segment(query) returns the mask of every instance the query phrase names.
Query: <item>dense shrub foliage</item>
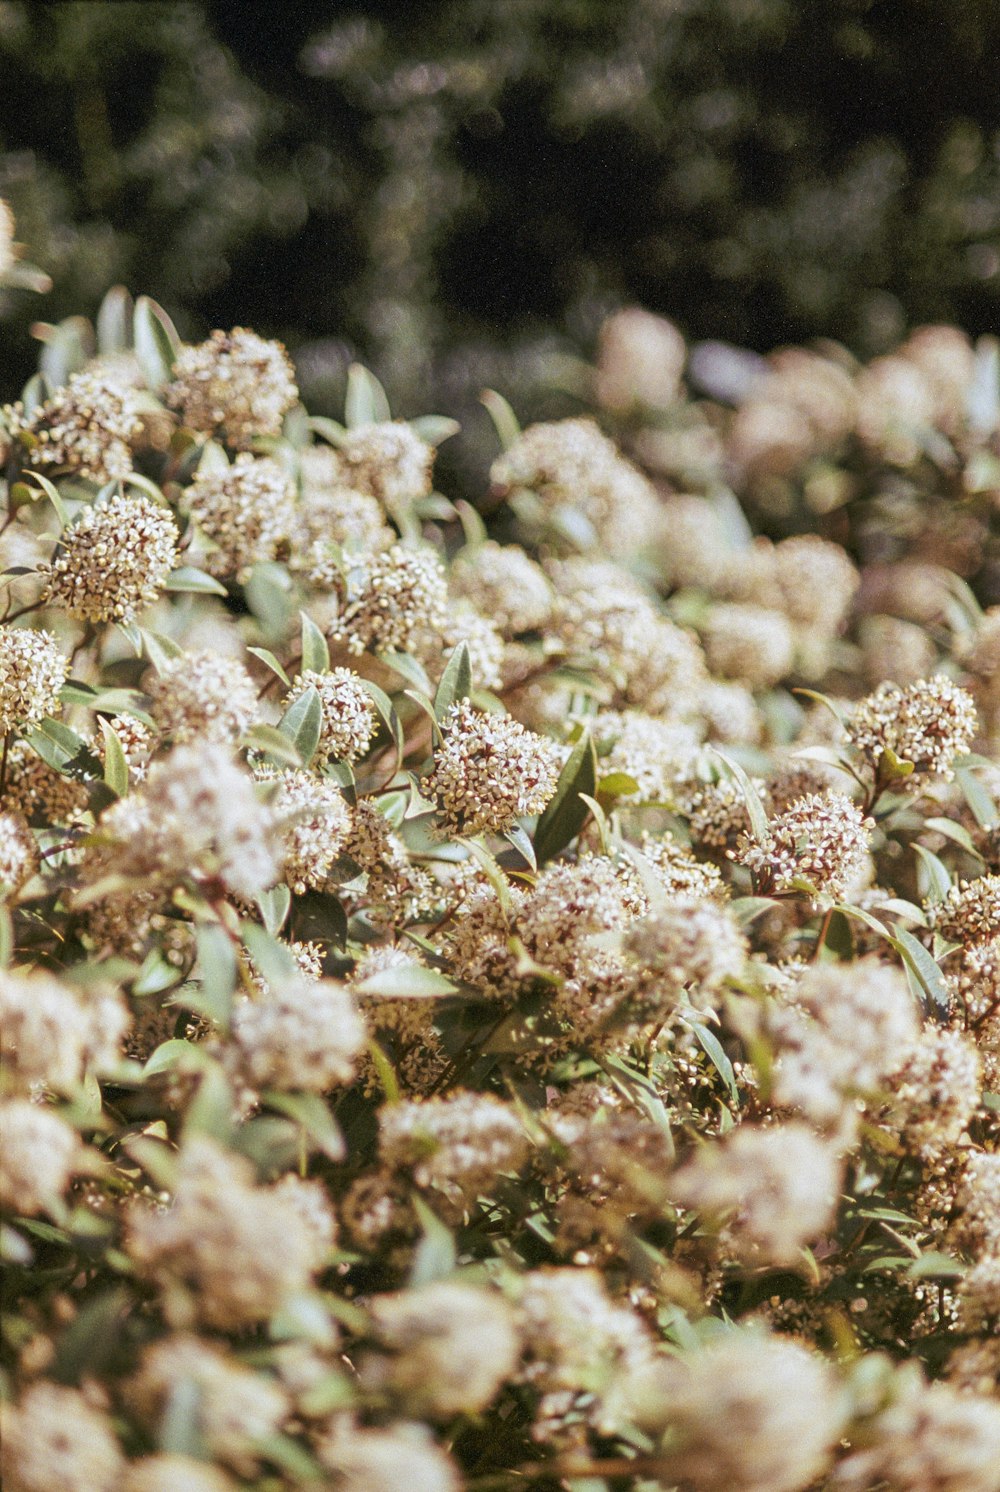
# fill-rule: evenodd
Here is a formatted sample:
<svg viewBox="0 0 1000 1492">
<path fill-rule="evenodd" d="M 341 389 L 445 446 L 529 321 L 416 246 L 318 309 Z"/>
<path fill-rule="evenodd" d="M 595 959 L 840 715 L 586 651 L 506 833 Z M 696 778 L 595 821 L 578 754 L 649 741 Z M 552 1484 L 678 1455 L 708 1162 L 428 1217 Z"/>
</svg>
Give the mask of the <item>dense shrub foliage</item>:
<svg viewBox="0 0 1000 1492">
<path fill-rule="evenodd" d="M 933 324 L 869 363 L 790 347 L 765 360 L 715 345 L 693 359 L 674 325 L 634 309 L 606 322 L 588 388 L 598 415 L 520 427 L 504 397 L 485 395 L 497 432 L 488 488 L 453 502 L 433 489 L 436 449 L 457 427 L 441 414 L 394 420 L 380 384 L 353 366 L 342 422 L 306 413 L 285 348 L 240 326 L 186 346 L 156 303 L 112 289 L 92 327 L 76 318 L 47 332 L 41 371 L 4 413 L 0 676 L 0 1195 L 7 1291 L 2 1323 L 4 1484 L 12 1492 L 109 1492 L 567 1488 L 749 1492 L 996 1492 L 1000 1485 L 1000 605 L 1000 386 L 997 342 Z M 5 216 L 0 273 L 34 284 Z"/>
<path fill-rule="evenodd" d="M 333 414 L 352 353 L 373 366 L 404 413 L 419 413 L 429 389 L 450 408 L 484 384 L 517 387 L 527 410 L 551 400 L 553 354 L 588 348 L 606 311 L 634 300 L 676 317 L 690 338 L 719 337 L 761 349 L 818 335 L 835 336 L 865 357 L 894 345 L 909 322 L 952 321 L 978 332 L 996 325 L 1000 279 L 1000 170 L 995 99 L 1000 13 L 991 0 L 631 0 L 433 0 L 347 4 L 43 3 L 8 0 L 0 8 L 1 194 L 12 200 L 25 237 L 58 287 L 48 317 L 93 310 L 116 280 L 157 296 L 191 339 L 244 318 L 292 346 L 309 401 Z M 37 313 L 21 297 L 5 306 L 24 326 Z M 29 375 L 26 338 L 23 363 L 5 398 Z"/>
</svg>

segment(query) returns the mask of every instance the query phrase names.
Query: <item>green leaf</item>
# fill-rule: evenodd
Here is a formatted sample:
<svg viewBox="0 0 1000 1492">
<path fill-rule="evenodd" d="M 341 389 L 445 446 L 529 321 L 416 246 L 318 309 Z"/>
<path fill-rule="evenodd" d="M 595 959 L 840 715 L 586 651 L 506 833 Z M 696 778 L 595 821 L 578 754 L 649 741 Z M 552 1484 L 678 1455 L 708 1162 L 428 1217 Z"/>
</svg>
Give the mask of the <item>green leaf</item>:
<svg viewBox="0 0 1000 1492">
<path fill-rule="evenodd" d="M 103 766 L 86 742 L 71 729 L 61 722 L 47 717 L 41 721 L 37 729 L 25 738 L 33 750 L 50 766 L 63 775 L 68 775 L 84 781 L 103 778 Z"/>
<path fill-rule="evenodd" d="M 528 834 L 520 824 L 515 824 L 506 831 L 504 836 L 513 847 L 523 858 L 533 871 L 537 871 L 537 863 L 534 846 Z"/>
<path fill-rule="evenodd" d="M 202 1389 L 192 1377 L 180 1376 L 171 1381 L 159 1427 L 158 1446 L 161 1453 L 199 1459 L 205 1455 L 206 1448 L 201 1428 L 202 1410 Z"/>
<path fill-rule="evenodd" d="M 401 722 L 389 696 L 376 684 L 369 680 L 362 678 L 360 682 L 373 701 L 378 714 L 393 740 L 396 754 L 395 772 L 399 770 L 403 757 L 405 741 Z"/>
<path fill-rule="evenodd" d="M 382 386 L 370 371 L 359 364 L 352 364 L 348 370 L 345 406 L 345 420 L 349 430 L 368 424 L 391 421 L 390 407 Z"/>
<path fill-rule="evenodd" d="M 454 505 L 462 526 L 466 547 L 472 548 L 486 542 L 488 535 L 484 522 L 478 510 L 465 500 L 460 498 L 456 500 Z"/>
<path fill-rule="evenodd" d="M 277 764 L 295 767 L 303 765 L 298 750 L 288 736 L 277 727 L 265 724 L 256 724 L 248 731 L 244 742 L 247 747 L 263 754 Z"/>
<path fill-rule="evenodd" d="M 410 428 L 424 441 L 431 446 L 436 447 L 460 432 L 461 424 L 453 418 L 432 414 L 417 417 L 409 421 Z"/>
<path fill-rule="evenodd" d="M 189 592 L 227 597 L 228 593 L 225 586 L 214 577 L 202 570 L 192 566 L 183 566 L 170 573 L 164 583 L 164 589 L 169 592 Z"/>
<path fill-rule="evenodd" d="M 181 344 L 174 326 L 166 312 L 147 296 L 141 296 L 137 299 L 133 321 L 133 330 L 135 353 L 148 387 L 152 390 L 158 390 L 172 379 L 174 363 Z"/>
<path fill-rule="evenodd" d="M 597 785 L 597 796 L 602 799 L 614 799 L 620 797 L 629 797 L 640 791 L 640 784 L 628 773 L 618 771 L 601 778 Z"/>
<path fill-rule="evenodd" d="M 106 719 L 100 716 L 98 721 L 104 741 L 104 780 L 120 799 L 127 794 L 129 783 L 129 770 L 127 760 L 119 737 Z"/>
<path fill-rule="evenodd" d="M 968 1272 L 968 1266 L 953 1257 L 938 1251 L 928 1251 L 912 1262 L 907 1272 L 911 1278 L 924 1279 L 924 1278 L 953 1279 L 960 1278 Z"/>
<path fill-rule="evenodd" d="M 100 354 L 104 355 L 128 351 L 132 345 L 132 334 L 134 307 L 131 294 L 124 286 L 115 285 L 108 290 L 102 301 L 96 317 L 97 348 Z"/>
<path fill-rule="evenodd" d="M 227 1148 L 234 1132 L 233 1116 L 236 1109 L 236 1100 L 232 1087 L 223 1070 L 217 1062 L 211 1061 L 205 1064 L 195 1096 L 189 1104 L 184 1116 L 183 1133 L 185 1137 L 193 1133 L 204 1133 Z"/>
<path fill-rule="evenodd" d="M 500 394 L 493 390 L 487 389 L 480 394 L 480 401 L 487 410 L 492 420 L 503 450 L 508 450 L 521 435 L 521 426 L 509 402 Z"/>
<path fill-rule="evenodd" d="M 434 699 L 434 715 L 439 724 L 443 721 L 453 703 L 469 698 L 472 686 L 471 664 L 468 643 L 463 641 L 456 646 L 443 671 Z"/>
<path fill-rule="evenodd" d="M 52 503 L 62 527 L 66 528 L 69 524 L 70 520 L 62 498 L 55 484 L 47 477 L 36 471 L 25 473 L 24 482 L 35 481 Z"/>
<path fill-rule="evenodd" d="M 230 465 L 229 459 L 224 448 L 219 442 L 212 440 L 207 440 L 202 447 L 198 460 L 197 473 L 201 476 L 212 474 L 222 475 L 228 472 Z"/>
<path fill-rule="evenodd" d="M 890 940 L 913 973 L 924 993 L 926 1007 L 939 1019 L 947 1018 L 950 1007 L 950 996 L 939 966 L 919 940 L 906 930 L 900 928 Z"/>
<path fill-rule="evenodd" d="M 301 623 L 301 672 L 325 673 L 329 671 L 330 665 L 329 650 L 325 636 L 304 610 L 300 611 Z"/>
<path fill-rule="evenodd" d="M 926 874 L 928 886 L 926 899 L 935 903 L 943 901 L 951 889 L 951 878 L 947 869 L 938 857 L 921 844 L 915 843 L 913 847 L 921 859 Z"/>
<path fill-rule="evenodd" d="M 273 936 L 278 935 L 287 918 L 291 903 L 291 892 L 287 885 L 281 884 L 258 895 L 256 901 L 262 916 L 266 930 Z"/>
<path fill-rule="evenodd" d="M 97 1378 L 108 1368 L 121 1346 L 123 1326 L 131 1304 L 130 1292 L 125 1285 L 116 1285 L 85 1302 L 60 1340 L 52 1370 L 53 1379 L 64 1385 L 75 1385 L 85 1376 Z"/>
<path fill-rule="evenodd" d="M 241 924 L 241 937 L 247 951 L 265 982 L 276 985 L 298 973 L 298 965 L 290 948 L 256 923 L 246 921 Z"/>
<path fill-rule="evenodd" d="M 688 1018 L 687 1023 L 701 1046 L 723 1080 L 731 1098 L 737 1106 L 741 1102 L 733 1067 L 731 1061 L 713 1032 L 701 1023 Z"/>
<path fill-rule="evenodd" d="M 231 1015 L 233 997 L 238 977 L 236 952 L 230 938 L 220 926 L 209 924 L 196 928 L 196 939 L 199 972 L 201 976 L 201 1008 L 215 1023 L 224 1029 L 228 1028 Z"/>
<path fill-rule="evenodd" d="M 5 968 L 9 966 L 14 949 L 14 932 L 11 912 L 7 904 L 3 902 L 0 906 L 0 968 Z"/>
<path fill-rule="evenodd" d="M 412 1203 L 423 1232 L 423 1237 L 415 1251 L 408 1283 L 411 1287 L 427 1284 L 447 1277 L 453 1273 L 457 1265 L 457 1248 L 451 1232 L 438 1218 L 422 1198 L 414 1193 Z"/>
<path fill-rule="evenodd" d="M 409 654 L 390 650 L 377 655 L 379 661 L 395 671 L 421 694 L 430 699 L 433 693 L 433 687 L 422 665 Z"/>
<path fill-rule="evenodd" d="M 326 1474 L 320 1465 L 299 1442 L 282 1433 L 276 1433 L 253 1441 L 255 1453 L 287 1473 L 296 1483 L 322 1482 L 326 1485 Z"/>
<path fill-rule="evenodd" d="M 273 652 L 265 648 L 253 647 L 248 647 L 246 651 L 258 658 L 290 689 L 291 681 L 282 665 Z"/>
<path fill-rule="evenodd" d="M 308 424 L 310 429 L 332 445 L 336 447 L 342 444 L 347 433 L 346 427 L 339 422 L 324 416 L 314 416 L 309 418 Z"/>
<path fill-rule="evenodd" d="M 715 747 L 709 747 L 710 751 L 721 759 L 728 771 L 741 789 L 746 805 L 754 838 L 759 842 L 763 841 L 768 835 L 767 816 L 758 792 L 739 763 Z"/>
<path fill-rule="evenodd" d="M 183 649 L 172 639 L 163 634 L 139 628 L 140 638 L 147 657 L 159 675 L 170 669 L 171 664 L 184 657 Z"/>
<path fill-rule="evenodd" d="M 450 979 L 433 969 L 414 962 L 409 964 L 391 967 L 371 975 L 358 988 L 360 994 L 390 998 L 428 998 L 455 993 L 457 987 Z"/>
<path fill-rule="evenodd" d="M 925 820 L 925 827 L 933 830 L 962 847 L 968 853 L 981 860 L 982 857 L 976 847 L 969 832 L 963 825 L 946 818 L 933 817 Z"/>
<path fill-rule="evenodd" d="M 997 806 L 991 795 L 968 766 L 956 766 L 955 771 L 956 780 L 979 827 L 989 830 L 997 826 L 1000 816 Z"/>
<path fill-rule="evenodd" d="M 579 794 L 594 795 L 597 781 L 597 759 L 592 737 L 584 732 L 561 771 L 554 794 L 538 820 L 533 839 L 537 863 L 540 867 L 556 855 L 574 839 L 588 818 L 590 810 Z"/>
<path fill-rule="evenodd" d="M 291 704 L 279 723 L 278 728 L 295 746 L 304 765 L 308 765 L 312 760 L 319 742 L 322 724 L 322 705 L 319 694 L 313 686 L 309 686 Z"/>
<path fill-rule="evenodd" d="M 339 1127 L 324 1099 L 317 1093 L 305 1092 L 289 1093 L 268 1091 L 263 1096 L 264 1102 L 272 1109 L 294 1120 L 315 1143 L 317 1148 L 330 1160 L 341 1161 L 346 1153 L 346 1146 Z"/>
<path fill-rule="evenodd" d="M 150 1077 L 170 1070 L 174 1067 L 185 1063 L 198 1065 L 203 1056 L 196 1044 L 183 1038 L 171 1038 L 159 1045 L 150 1056 L 143 1067 L 143 1077 Z"/>
</svg>

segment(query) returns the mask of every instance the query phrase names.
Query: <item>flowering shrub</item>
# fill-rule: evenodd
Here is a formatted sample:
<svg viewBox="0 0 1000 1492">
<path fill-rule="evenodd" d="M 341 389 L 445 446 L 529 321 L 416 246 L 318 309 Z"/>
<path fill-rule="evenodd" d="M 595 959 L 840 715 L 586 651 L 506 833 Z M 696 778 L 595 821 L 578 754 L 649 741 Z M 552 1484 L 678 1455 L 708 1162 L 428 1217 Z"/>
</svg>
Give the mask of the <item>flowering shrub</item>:
<svg viewBox="0 0 1000 1492">
<path fill-rule="evenodd" d="M 183 349 L 164 311 L 115 291 L 93 362 L 55 389 L 36 379 L 4 417 L 3 627 L 0 636 L 1 1243 L 10 1281 L 3 1330 L 3 1470 L 10 1492 L 274 1492 L 320 1485 L 351 1492 L 572 1487 L 700 1492 L 996 1492 L 1000 1485 L 1000 776 L 995 611 L 979 611 L 997 570 L 1000 455 L 995 349 L 942 327 L 915 334 L 887 371 L 804 352 L 783 355 L 724 404 L 687 399 L 676 333 L 635 320 L 608 330 L 595 387 L 638 465 L 588 418 L 521 431 L 502 398 L 489 396 L 501 443 L 482 510 L 433 491 L 433 456 L 451 421 L 394 421 L 378 383 L 353 369 L 344 424 L 306 414 L 284 349 L 239 328 Z M 664 407 L 657 346 L 680 360 Z"/>
</svg>

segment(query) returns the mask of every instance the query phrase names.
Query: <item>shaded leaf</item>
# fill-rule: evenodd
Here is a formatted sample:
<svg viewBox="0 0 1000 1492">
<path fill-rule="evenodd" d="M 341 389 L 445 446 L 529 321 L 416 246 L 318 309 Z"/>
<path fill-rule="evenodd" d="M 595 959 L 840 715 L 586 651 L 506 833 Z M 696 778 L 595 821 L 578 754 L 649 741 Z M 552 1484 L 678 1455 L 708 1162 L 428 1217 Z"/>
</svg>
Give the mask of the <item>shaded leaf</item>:
<svg viewBox="0 0 1000 1492">
<path fill-rule="evenodd" d="M 539 817 L 533 838 L 537 863 L 543 865 L 566 847 L 579 832 L 588 818 L 590 810 L 581 797 L 581 793 L 594 796 L 597 778 L 597 759 L 592 737 L 586 731 L 575 746 L 560 774 L 553 797 Z"/>
<path fill-rule="evenodd" d="M 305 611 L 301 611 L 301 672 L 325 673 L 329 671 L 330 665 L 329 649 L 325 636 Z"/>
<path fill-rule="evenodd" d="M 316 1093 L 306 1092 L 289 1093 L 269 1091 L 263 1095 L 264 1101 L 270 1108 L 294 1120 L 315 1143 L 316 1147 L 329 1159 L 336 1161 L 343 1159 L 346 1151 L 343 1137 L 334 1117 L 322 1096 Z"/>
<path fill-rule="evenodd" d="M 182 566 L 170 573 L 164 583 L 164 589 L 171 592 L 187 592 L 209 594 L 226 597 L 228 593 L 225 586 L 218 580 L 205 571 L 192 566 Z"/>
</svg>

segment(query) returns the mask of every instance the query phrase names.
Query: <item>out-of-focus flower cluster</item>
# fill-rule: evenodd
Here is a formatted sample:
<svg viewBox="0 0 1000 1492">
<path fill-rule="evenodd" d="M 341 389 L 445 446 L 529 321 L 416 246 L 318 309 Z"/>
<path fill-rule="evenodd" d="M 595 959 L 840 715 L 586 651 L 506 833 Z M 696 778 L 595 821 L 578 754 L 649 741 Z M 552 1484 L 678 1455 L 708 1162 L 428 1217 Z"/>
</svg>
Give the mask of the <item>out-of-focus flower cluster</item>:
<svg viewBox="0 0 1000 1492">
<path fill-rule="evenodd" d="M 689 398 L 680 334 L 632 312 L 606 329 L 595 385 L 618 442 L 591 417 L 519 429 L 498 395 L 489 400 L 502 441 L 485 490 L 456 505 L 433 488 L 435 449 L 448 420 L 395 421 L 375 380 L 353 369 L 344 425 L 305 412 L 284 349 L 241 327 L 182 348 L 164 311 L 143 300 L 123 319 L 105 314 L 95 361 L 5 412 L 0 653 L 0 1244 L 10 1279 L 2 1325 L 3 1483 L 15 1492 L 287 1492 L 317 1484 L 358 1492 L 577 1485 L 712 1492 L 999 1492 L 1000 1472 L 1000 783 L 995 586 L 1000 490 L 995 349 L 933 327 L 866 369 L 833 352 L 784 351 L 724 401 Z"/>
</svg>

